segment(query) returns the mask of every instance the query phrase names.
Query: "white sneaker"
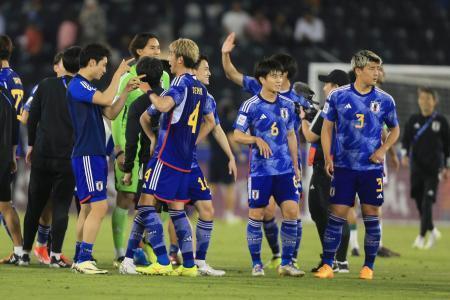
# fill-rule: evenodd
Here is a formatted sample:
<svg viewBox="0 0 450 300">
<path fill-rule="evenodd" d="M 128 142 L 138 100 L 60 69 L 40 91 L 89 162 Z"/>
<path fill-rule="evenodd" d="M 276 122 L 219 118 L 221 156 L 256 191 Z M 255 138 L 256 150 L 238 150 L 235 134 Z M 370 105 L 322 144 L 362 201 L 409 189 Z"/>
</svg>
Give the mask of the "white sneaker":
<svg viewBox="0 0 450 300">
<path fill-rule="evenodd" d="M 279 275 L 284 276 L 303 277 L 305 274 L 305 272 L 297 268 L 292 264 L 288 264 L 283 266 L 280 265 L 278 269 L 278 271 Z"/>
<path fill-rule="evenodd" d="M 137 275 L 136 267 L 132 259 L 126 258 L 122 261 L 122 262 L 119 267 L 119 273 L 122 274 L 127 275 L 125 274 L 132 275 Z"/>
<path fill-rule="evenodd" d="M 424 249 L 425 245 L 425 238 L 420 235 L 418 235 L 415 240 L 412 246 L 414 248 L 420 249 Z"/>
<path fill-rule="evenodd" d="M 225 222 L 228 224 L 235 224 L 240 222 L 241 220 L 240 218 L 231 212 L 225 212 L 224 217 Z"/>
<path fill-rule="evenodd" d="M 222 270 L 217 270 L 213 268 L 209 265 L 205 263 L 201 264 L 197 264 L 198 268 L 198 274 L 202 275 L 203 276 L 208 276 L 219 277 L 225 275 L 226 272 Z"/>
<path fill-rule="evenodd" d="M 76 264 L 76 270 L 80 273 L 91 275 L 100 274 L 106 274 L 109 272 L 106 270 L 98 269 L 94 261 L 84 261 L 84 262 Z"/>
<path fill-rule="evenodd" d="M 257 264 L 253 267 L 252 272 L 252 276 L 263 276 L 265 275 L 263 267 L 261 264 Z"/>
<path fill-rule="evenodd" d="M 436 239 L 436 240 L 440 240 L 442 236 L 441 232 L 435 227 L 434 227 L 431 233 Z"/>
<path fill-rule="evenodd" d="M 428 238 L 427 242 L 425 246 L 425 249 L 429 249 L 433 247 L 436 243 L 442 236 L 442 235 L 439 230 L 436 229 L 438 228 L 434 228 L 431 232 Z"/>
</svg>

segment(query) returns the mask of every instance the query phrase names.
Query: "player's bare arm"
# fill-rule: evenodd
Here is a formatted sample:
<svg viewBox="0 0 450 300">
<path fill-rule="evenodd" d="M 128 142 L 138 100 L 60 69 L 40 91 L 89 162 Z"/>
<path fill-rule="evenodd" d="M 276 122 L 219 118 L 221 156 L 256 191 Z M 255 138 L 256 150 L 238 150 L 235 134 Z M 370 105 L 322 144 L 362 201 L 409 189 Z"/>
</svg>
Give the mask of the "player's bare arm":
<svg viewBox="0 0 450 300">
<path fill-rule="evenodd" d="M 245 144 L 246 145 L 256 144 L 259 150 L 260 155 L 267 159 L 268 158 L 273 154 L 271 149 L 270 148 L 270 147 L 262 138 L 250 135 L 242 132 L 238 130 L 234 130 L 234 138 L 237 143 Z"/>
<path fill-rule="evenodd" d="M 140 86 L 138 87 L 145 93 L 150 94 L 149 97 L 150 100 L 157 110 L 163 113 L 170 111 L 175 105 L 175 103 L 174 99 L 170 96 L 159 96 L 156 94 L 151 92 L 151 88 L 149 84 L 145 82 L 141 82 Z"/>
<path fill-rule="evenodd" d="M 108 106 L 103 108 L 103 112 L 104 116 L 108 118 L 110 120 L 114 120 L 119 114 L 125 104 L 126 101 L 128 97 L 129 92 L 130 92 L 138 88 L 140 83 L 140 79 L 144 77 L 146 75 L 142 75 L 135 77 L 131 78 L 117 100 L 113 102 L 111 106 Z"/>
<path fill-rule="evenodd" d="M 301 174 L 300 170 L 298 166 L 298 147 L 296 135 L 294 130 L 293 129 L 287 132 L 288 147 L 293 164 L 295 176 L 297 181 L 301 181 Z"/>
<path fill-rule="evenodd" d="M 201 125 L 198 137 L 197 136 L 196 144 L 200 143 L 214 128 L 216 126 L 215 122 L 214 113 L 212 112 L 208 114 L 203 116 L 203 118 L 204 122 Z"/>
<path fill-rule="evenodd" d="M 321 136 L 321 141 L 323 149 L 325 161 L 325 170 L 327 174 L 331 177 L 334 171 L 334 167 L 332 158 L 331 154 L 331 150 L 332 134 L 334 126 L 334 122 L 325 119 L 322 127 Z"/>
<path fill-rule="evenodd" d="M 226 77 L 235 83 L 240 86 L 243 86 L 243 74 L 239 72 L 233 64 L 232 65 L 230 54 L 233 49 L 234 49 L 235 45 L 235 33 L 233 32 L 227 36 L 222 46 L 222 62 Z"/>
<path fill-rule="evenodd" d="M 369 159 L 373 162 L 376 163 L 383 163 L 385 155 L 389 148 L 391 148 L 395 143 L 397 141 L 400 134 L 400 130 L 399 126 L 395 126 L 397 127 L 390 128 L 390 132 L 387 136 L 386 140 L 379 149 L 378 149 L 371 155 Z"/>
</svg>

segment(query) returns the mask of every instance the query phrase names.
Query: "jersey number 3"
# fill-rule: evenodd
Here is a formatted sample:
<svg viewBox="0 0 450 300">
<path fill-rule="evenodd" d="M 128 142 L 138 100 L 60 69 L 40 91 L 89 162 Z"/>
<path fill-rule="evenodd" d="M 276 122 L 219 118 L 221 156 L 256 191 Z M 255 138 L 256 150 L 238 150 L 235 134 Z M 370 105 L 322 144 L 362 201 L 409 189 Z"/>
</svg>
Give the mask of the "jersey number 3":
<svg viewBox="0 0 450 300">
<path fill-rule="evenodd" d="M 191 126 L 192 128 L 192 133 L 194 134 L 196 133 L 198 118 L 199 111 L 200 105 L 200 101 L 199 101 L 196 106 L 194 110 L 190 115 L 188 119 L 188 126 Z"/>
<path fill-rule="evenodd" d="M 356 114 L 356 116 L 358 120 L 357 120 L 359 123 L 355 125 L 356 126 L 354 127 L 359 129 L 364 127 L 364 114 Z"/>
</svg>

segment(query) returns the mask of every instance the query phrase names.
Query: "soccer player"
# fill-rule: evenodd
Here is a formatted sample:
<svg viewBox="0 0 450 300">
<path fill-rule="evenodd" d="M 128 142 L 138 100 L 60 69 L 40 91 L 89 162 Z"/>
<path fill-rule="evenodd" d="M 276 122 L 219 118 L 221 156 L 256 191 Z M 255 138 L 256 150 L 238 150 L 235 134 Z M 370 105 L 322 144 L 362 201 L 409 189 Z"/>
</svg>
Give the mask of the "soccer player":
<svg viewBox="0 0 450 300">
<path fill-rule="evenodd" d="M 0 76 L 0 85 L 2 89 L 1 103 L 2 119 L 1 145 L 0 156 L 2 157 L 0 165 L 0 212 L 6 224 L 7 229 L 10 233 L 14 247 L 13 253 L 6 262 L 13 264 L 23 264 L 22 258 L 23 254 L 22 241 L 22 237 L 19 218 L 11 203 L 11 188 L 10 186 L 12 178 L 11 174 L 15 173 L 17 169 L 16 158 L 16 150 L 18 142 L 18 137 L 19 123 L 22 110 L 23 88 L 22 83 L 20 78 L 9 65 L 9 61 L 13 50 L 13 45 L 10 38 L 6 35 L 0 35 L 0 59 L 1 63 Z M 13 115 L 11 109 L 15 111 Z"/>
<path fill-rule="evenodd" d="M 255 68 L 255 76 L 262 87 L 261 92 L 243 103 L 240 108 L 235 125 L 234 137 L 236 142 L 251 146 L 250 170 L 248 179 L 249 213 L 249 219 L 247 229 L 247 240 L 253 264 L 252 276 L 264 276 L 264 271 L 260 256 L 262 240 L 262 225 L 264 217 L 264 212 L 269 203 L 269 199 L 272 195 L 282 211 L 283 219 L 281 228 L 282 254 L 281 264 L 278 269 L 279 275 L 296 276 L 303 276 L 304 272 L 300 270 L 292 263 L 297 237 L 299 208 L 298 204 L 299 200 L 298 182 L 300 178 L 300 172 L 298 162 L 297 142 L 294 128 L 295 116 L 295 110 L 294 103 L 289 99 L 279 94 L 281 88 L 284 69 L 280 63 L 272 58 L 259 62 Z"/>
<path fill-rule="evenodd" d="M 141 88 L 149 95 L 152 105 L 146 113 L 154 114 L 156 110 L 162 113 L 158 141 L 154 155 L 150 161 L 144 177 L 145 181 L 138 205 L 138 213 L 135 218 L 129 242 L 129 249 L 136 248 L 144 229 L 148 232 L 148 239 L 158 260 L 147 267 L 137 267 L 136 271 L 140 273 L 154 275 L 171 273 L 182 276 L 198 276 L 197 268 L 194 262 L 192 243 L 192 232 L 184 208 L 185 203 L 189 201 L 188 196 L 189 172 L 190 174 L 194 147 L 199 133 L 202 118 L 201 113 L 206 102 L 207 90 L 193 75 L 193 69 L 199 57 L 199 49 L 194 41 L 187 39 L 178 39 L 169 45 L 169 62 L 171 71 L 176 77 L 172 82 L 170 89 L 161 96 L 157 96 L 147 83 L 142 83 Z M 174 224 L 183 258 L 183 265 L 174 271 L 168 257 L 164 241 L 164 235 L 161 221 L 156 211 L 155 206 L 157 201 L 167 202 L 169 209 L 169 214 Z M 124 261 L 128 261 L 128 256 Z"/>
<path fill-rule="evenodd" d="M 102 115 L 109 119 L 114 119 L 118 115 L 124 104 L 129 92 L 136 88 L 140 81 L 138 77 L 131 79 L 119 98 L 114 102 L 114 96 L 118 88 L 120 78 L 129 68 L 128 64 L 134 59 L 122 61 L 114 74 L 110 84 L 104 92 L 100 92 L 91 84 L 92 80 L 99 79 L 104 75 L 110 54 L 109 50 L 100 44 L 90 44 L 83 48 L 80 54 L 80 70 L 71 81 L 68 86 L 67 93 L 68 104 L 73 126 L 75 141 L 72 157 L 72 165 L 75 178 L 78 197 L 82 206 L 77 223 L 77 240 L 74 263 L 74 269 L 79 272 L 87 274 L 103 274 L 108 272 L 98 268 L 92 260 L 92 250 L 102 220 L 108 209 L 106 189 L 107 180 L 106 141 L 105 130 Z"/>
<path fill-rule="evenodd" d="M 65 50 L 63 54 L 59 77 L 47 78 L 40 82 L 32 100 L 27 124 L 28 134 L 28 148 L 26 158 L 27 162 L 31 164 L 31 168 L 29 188 L 29 197 L 24 222 L 24 257 L 30 260 L 29 256 L 37 231 L 38 233 L 38 242 L 34 251 L 40 262 L 56 268 L 67 268 L 71 266 L 64 260 L 61 253 L 68 222 L 68 215 L 75 185 L 75 181 L 70 160 L 73 149 L 73 140 L 68 137 L 73 137 L 73 130 L 66 99 L 67 86 L 79 69 L 79 59 L 81 48 L 75 46 Z M 46 242 L 42 237 L 42 228 L 39 233 L 39 219 L 42 215 L 45 207 L 49 207 L 50 202 L 52 237 L 50 258 L 48 255 Z M 46 230 L 50 231 L 51 227 L 47 226 Z"/>
<path fill-rule="evenodd" d="M 329 194 L 331 182 L 330 178 L 326 173 L 324 167 L 324 160 L 323 151 L 320 140 L 322 126 L 324 119 L 319 110 L 310 125 L 306 118 L 303 109 L 301 114 L 302 120 L 302 131 L 307 141 L 311 143 L 308 160 L 308 164 L 312 166 L 313 170 L 310 182 L 308 198 L 309 210 L 312 218 L 315 223 L 321 244 L 323 245 L 323 238 L 328 219 Z M 319 75 L 318 79 L 324 83 L 323 90 L 326 97 L 335 89 L 341 86 L 347 85 L 349 81 L 348 75 L 345 71 L 336 69 L 332 71 L 327 75 Z M 347 253 L 349 237 L 349 228 L 348 224 L 344 224 L 343 228 L 342 241 L 337 251 L 336 258 L 336 263 L 332 264 L 335 272 L 344 273 L 349 273 L 349 265 L 347 259 Z M 315 272 L 323 265 L 321 261 L 318 266 L 314 268 L 310 271 Z"/>
<path fill-rule="evenodd" d="M 243 87 L 244 91 L 256 96 L 261 91 L 261 85 L 257 79 L 253 77 L 244 75 L 238 71 L 231 61 L 230 53 L 235 48 L 235 33 L 230 33 L 224 42 L 222 48 L 222 62 L 225 73 L 228 78 L 238 85 Z M 306 108 L 310 107 L 309 103 L 301 96 L 297 95 L 293 90 L 291 82 L 295 77 L 297 70 L 297 64 L 294 58 L 286 54 L 280 53 L 272 56 L 273 59 L 280 62 L 283 67 L 283 79 L 280 94 L 290 99 L 295 103 L 296 111 L 298 111 L 298 107 L 302 106 Z M 280 249 L 278 239 L 278 226 L 275 219 L 275 212 L 276 206 L 275 201 L 271 198 L 268 206 L 265 211 L 264 222 L 264 231 L 273 255 L 272 260 L 266 265 L 270 268 L 275 268 L 281 263 L 280 254 Z M 301 156 L 299 132 L 301 124 L 302 123 L 297 112 L 294 125 L 298 144 L 298 157 L 299 167 L 301 171 Z M 298 236 L 293 258 L 295 264 L 296 262 L 302 234 L 302 223 L 299 214 L 298 219 Z M 299 192 L 302 193 L 302 185 L 299 181 Z"/>
<path fill-rule="evenodd" d="M 323 110 L 325 120 L 322 127 L 321 138 L 325 159 L 325 168 L 328 175 L 333 176 L 330 191 L 330 212 L 323 239 L 323 265 L 314 276 L 320 278 L 333 278 L 332 264 L 338 247 L 341 241 L 342 228 L 345 223 L 349 208 L 354 205 L 356 193 L 359 197 L 366 232 L 364 245 L 365 253 L 365 262 L 358 278 L 369 280 L 373 278 L 374 263 L 379 246 L 380 237 L 379 208 L 383 202 L 383 162 L 386 151 L 398 140 L 400 130 L 398 124 L 394 100 L 391 96 L 375 86 L 377 81 L 382 60 L 378 55 L 368 50 L 362 50 L 354 54 L 351 61 L 352 68 L 356 74 L 356 79 L 354 83 L 335 89 L 328 97 Z M 383 144 L 382 142 L 382 130 L 385 123 L 391 131 Z M 333 153 L 331 149 L 333 131 L 335 135 Z"/>
<path fill-rule="evenodd" d="M 402 143 L 402 151 L 404 155 L 402 161 L 403 165 L 410 168 L 411 198 L 415 200 L 420 217 L 420 231 L 413 244 L 413 248 L 424 249 L 428 249 L 434 246 L 437 240 L 441 238 L 441 232 L 433 225 L 432 208 L 435 201 L 439 182 L 439 173 L 442 173 L 442 179 L 446 180 L 449 178 L 450 160 L 449 125 L 445 116 L 437 112 L 438 96 L 435 90 L 425 87 L 418 88 L 418 102 L 420 113 L 411 115 L 405 126 L 405 131 Z M 426 244 L 425 239 L 428 232 L 429 234 Z"/>
<path fill-rule="evenodd" d="M 114 166 L 115 176 L 115 187 L 117 191 L 116 206 L 113 211 L 112 216 L 112 229 L 115 252 L 115 258 L 114 265 L 118 266 L 125 256 L 126 238 L 125 228 L 128 220 L 128 211 L 138 192 L 139 172 L 139 159 L 135 151 L 134 162 L 131 172 L 132 177 L 130 186 L 123 183 L 124 173 L 122 170 L 126 154 L 125 154 L 127 117 L 130 105 L 140 96 L 144 93 L 139 89 L 130 92 L 123 108 L 120 112 L 116 119 L 112 121 L 112 135 L 115 147 L 114 154 L 116 158 L 116 162 Z M 157 37 L 153 33 L 144 32 L 136 35 L 129 44 L 129 53 L 135 58 L 136 63 L 140 57 L 154 57 L 158 58 L 160 54 L 160 45 Z M 117 95 L 118 96 L 122 93 L 130 79 L 136 76 L 136 64 L 133 64 L 128 72 L 122 76 Z M 162 88 L 168 89 L 170 79 L 168 73 L 164 71 L 161 77 Z"/>
</svg>

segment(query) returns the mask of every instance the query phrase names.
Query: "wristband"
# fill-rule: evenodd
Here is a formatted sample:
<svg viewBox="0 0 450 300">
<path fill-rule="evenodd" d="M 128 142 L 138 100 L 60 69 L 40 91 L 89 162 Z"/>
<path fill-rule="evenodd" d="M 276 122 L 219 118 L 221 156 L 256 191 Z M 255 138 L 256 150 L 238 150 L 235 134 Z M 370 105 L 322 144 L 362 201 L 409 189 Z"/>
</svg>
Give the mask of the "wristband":
<svg viewBox="0 0 450 300">
<path fill-rule="evenodd" d="M 125 153 L 123 152 L 125 151 L 122 150 L 118 151 L 115 155 L 114 153 L 115 158 L 117 158 L 121 155 Z"/>
<path fill-rule="evenodd" d="M 156 93 L 152 90 L 150 89 L 146 92 L 147 96 L 149 96 L 154 93 Z"/>
</svg>

